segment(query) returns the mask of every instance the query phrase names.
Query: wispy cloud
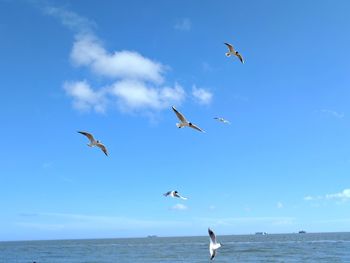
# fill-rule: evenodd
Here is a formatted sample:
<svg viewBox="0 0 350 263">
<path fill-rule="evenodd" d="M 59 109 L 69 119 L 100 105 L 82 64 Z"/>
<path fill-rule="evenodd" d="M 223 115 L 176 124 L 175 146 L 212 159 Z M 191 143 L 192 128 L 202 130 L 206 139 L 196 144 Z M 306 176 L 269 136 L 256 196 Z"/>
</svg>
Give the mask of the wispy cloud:
<svg viewBox="0 0 350 263">
<path fill-rule="evenodd" d="M 203 71 L 207 73 L 208 72 L 212 72 L 216 69 L 214 68 L 207 62 L 202 62 L 202 65 L 201 66 Z"/>
<path fill-rule="evenodd" d="M 89 33 L 94 29 L 96 28 L 96 23 L 77 14 L 73 12 L 66 9 L 53 6 L 49 5 L 46 2 L 42 1 L 44 2 L 40 2 L 40 6 L 45 14 L 58 18 L 62 24 L 71 30 L 72 30 L 78 33 Z"/>
<path fill-rule="evenodd" d="M 311 201 L 320 199 L 320 197 L 318 197 L 308 196 L 310 195 L 304 197 L 305 202 L 306 201 Z"/>
<path fill-rule="evenodd" d="M 49 161 L 50 162 L 45 162 L 41 164 L 42 169 L 48 169 L 52 167 L 53 166 L 53 162 Z"/>
<path fill-rule="evenodd" d="M 326 109 L 321 109 L 319 112 L 324 115 L 339 119 L 343 119 L 345 116 L 345 114 L 343 113 L 338 112 L 334 110 Z"/>
<path fill-rule="evenodd" d="M 107 99 L 106 97 L 107 93 L 107 89 L 100 89 L 96 90 L 92 89 L 87 81 L 70 81 L 64 83 L 63 87 L 66 92 L 66 94 L 73 98 L 73 106 L 77 109 L 83 111 L 89 111 L 92 109 L 98 112 L 105 112 L 107 104 Z"/>
<path fill-rule="evenodd" d="M 188 210 L 188 207 L 185 205 L 181 204 L 177 204 L 172 207 L 171 208 L 172 210 L 176 210 L 181 211 Z"/>
<path fill-rule="evenodd" d="M 110 216 L 91 215 L 79 214 L 57 213 L 37 213 L 30 216 L 22 216 L 27 219 L 14 223 L 19 227 L 43 230 L 59 230 L 63 228 L 67 230 L 72 229 L 72 230 L 81 229 L 105 229 L 118 230 L 137 229 L 160 228 L 165 228 L 177 226 L 188 226 L 192 224 L 182 221 L 176 221 L 172 220 L 168 221 L 145 219 L 137 219 L 128 217 Z"/>
<path fill-rule="evenodd" d="M 350 189 L 344 189 L 343 191 L 336 193 L 332 193 L 321 196 L 311 196 L 309 195 L 304 197 L 304 200 L 307 201 L 325 200 L 335 200 L 345 202 L 350 200 Z"/>
<path fill-rule="evenodd" d="M 276 205 L 278 209 L 280 209 L 284 208 L 284 207 L 283 203 L 279 201 L 279 203 L 278 201 Z"/>
<path fill-rule="evenodd" d="M 211 103 L 213 95 L 210 91 L 202 88 L 198 88 L 194 85 L 192 88 L 192 94 L 196 101 L 201 104 L 205 104 L 206 105 Z"/>
<path fill-rule="evenodd" d="M 245 206 L 244 209 L 245 212 L 251 212 L 252 210 L 252 208 L 248 206 Z"/>
<path fill-rule="evenodd" d="M 17 222 L 14 224 L 18 227 L 23 228 L 36 229 L 34 230 L 55 231 L 65 229 L 65 225 L 64 224 L 46 223 L 25 222 Z"/>
<path fill-rule="evenodd" d="M 350 200 L 350 189 L 344 189 L 344 190 L 338 193 L 328 194 L 324 197 L 327 199 L 333 199 L 337 200 L 346 201 Z"/>
<path fill-rule="evenodd" d="M 297 224 L 297 219 L 293 217 L 208 217 L 192 217 L 185 220 L 169 219 L 171 220 L 161 219 L 156 219 L 137 217 L 128 217 L 103 215 L 81 214 L 59 213 L 37 213 L 33 214 L 25 214 L 15 221 L 14 225 L 24 231 L 31 230 L 37 230 L 41 232 L 72 233 L 79 236 L 86 236 L 86 233 L 94 233 L 98 232 L 100 236 L 103 232 L 105 237 L 110 233 L 130 233 L 134 233 L 139 236 L 142 233 L 165 233 L 172 229 L 179 229 L 182 234 L 190 233 L 194 231 L 199 234 L 209 226 L 229 229 L 235 231 L 238 229 L 246 229 L 242 232 L 251 231 L 261 231 L 261 230 L 274 232 L 283 231 L 289 227 L 294 228 Z M 182 211 L 182 206 L 176 206 Z"/>
<path fill-rule="evenodd" d="M 174 28 L 175 29 L 181 31 L 190 31 L 192 27 L 192 24 L 190 19 L 188 18 L 180 18 L 182 19 L 177 19 L 179 20 L 175 23 Z"/>
<path fill-rule="evenodd" d="M 350 218 L 339 218 L 335 219 L 331 219 L 319 220 L 313 221 L 316 223 L 329 223 L 333 224 L 340 223 L 350 223 Z"/>
<path fill-rule="evenodd" d="M 118 108 L 124 112 L 130 112 L 141 110 L 145 112 L 150 111 L 158 111 L 166 108 L 174 104 L 179 105 L 186 99 L 186 92 L 177 82 L 172 85 L 163 85 L 166 81 L 165 74 L 169 67 L 159 62 L 144 56 L 137 52 L 132 50 L 126 50 L 108 51 L 94 32 L 97 24 L 71 11 L 61 8 L 46 6 L 42 9 L 44 9 L 45 14 L 58 18 L 62 24 L 76 33 L 70 56 L 72 63 L 78 67 L 86 67 L 94 74 L 104 78 L 111 83 L 102 87 L 95 88 L 86 80 L 65 81 L 63 88 L 68 96 L 73 99 L 73 107 L 78 110 L 85 111 L 106 112 L 110 105 L 118 105 Z M 189 21 L 184 20 L 182 24 L 185 29 L 188 25 Z M 204 93 L 202 101 L 207 100 Z"/>
<path fill-rule="evenodd" d="M 209 208 L 209 210 L 215 210 L 216 208 L 216 206 L 214 205 L 210 205 Z"/>
<path fill-rule="evenodd" d="M 234 94 L 230 97 L 232 97 L 232 99 L 243 102 L 248 102 L 249 100 L 250 99 L 246 96 L 243 96 L 238 94 Z"/>
<path fill-rule="evenodd" d="M 292 217 L 233 217 L 231 218 L 199 218 L 198 220 L 205 223 L 205 224 L 221 226 L 227 226 L 248 225 L 253 225 L 262 224 L 279 226 L 282 225 L 291 225 L 295 223 L 296 222 L 296 218 Z"/>
<path fill-rule="evenodd" d="M 36 217 L 40 214 L 36 213 L 19 213 L 18 216 L 23 217 Z"/>
</svg>

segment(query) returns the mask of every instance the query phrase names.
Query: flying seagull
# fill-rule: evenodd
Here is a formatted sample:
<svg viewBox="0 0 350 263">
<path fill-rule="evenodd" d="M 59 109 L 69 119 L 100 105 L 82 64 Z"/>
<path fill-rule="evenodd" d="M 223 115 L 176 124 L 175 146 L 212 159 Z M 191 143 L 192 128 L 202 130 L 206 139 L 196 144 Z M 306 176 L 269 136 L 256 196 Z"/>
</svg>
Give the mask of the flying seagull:
<svg viewBox="0 0 350 263">
<path fill-rule="evenodd" d="M 183 114 L 178 111 L 173 105 L 172 108 L 176 115 L 180 121 L 180 123 L 176 123 L 176 125 L 178 128 L 182 128 L 187 126 L 188 127 L 195 129 L 201 132 L 205 132 L 203 130 L 194 124 L 190 122 L 187 121 Z"/>
<path fill-rule="evenodd" d="M 209 228 L 208 227 L 208 231 L 210 238 L 210 243 L 209 248 L 210 256 L 210 260 L 214 260 L 212 259 L 214 258 L 216 254 L 216 250 L 222 246 L 221 243 L 217 243 L 215 233 Z"/>
<path fill-rule="evenodd" d="M 228 124 L 229 124 L 231 123 L 227 120 L 221 117 L 217 117 L 213 118 L 221 122 Z"/>
<path fill-rule="evenodd" d="M 107 149 L 99 140 L 95 140 L 95 139 L 92 134 L 91 134 L 87 132 L 82 131 L 78 131 L 78 133 L 85 135 L 90 141 L 90 143 L 86 145 L 90 146 L 88 147 L 93 147 L 97 146 L 98 147 L 104 152 L 107 157 L 108 155 Z"/>
<path fill-rule="evenodd" d="M 230 51 L 224 54 L 228 57 L 231 57 L 229 56 L 233 55 L 237 56 L 242 63 L 244 63 L 243 57 L 241 55 L 238 51 L 236 51 L 232 45 L 228 43 L 224 43 L 228 48 L 229 50 Z"/>
<path fill-rule="evenodd" d="M 174 198 L 176 197 L 184 200 L 188 200 L 187 199 L 186 197 L 181 197 L 183 196 L 179 195 L 178 191 L 174 190 L 176 191 L 167 191 L 169 192 L 162 194 L 166 197 L 170 196 Z"/>
</svg>

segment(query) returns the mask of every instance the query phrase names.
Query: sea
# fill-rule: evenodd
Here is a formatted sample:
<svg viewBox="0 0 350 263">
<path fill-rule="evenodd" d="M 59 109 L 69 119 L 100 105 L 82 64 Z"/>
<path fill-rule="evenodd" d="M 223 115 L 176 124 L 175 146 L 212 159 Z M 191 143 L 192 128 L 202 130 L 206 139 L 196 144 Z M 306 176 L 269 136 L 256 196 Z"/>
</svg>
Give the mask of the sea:
<svg viewBox="0 0 350 263">
<path fill-rule="evenodd" d="M 187 263 L 191 262 L 198 263 L 210 262 L 208 245 L 210 240 L 208 236 L 200 237 L 155 237 L 111 239 L 69 240 L 33 241 L 0 242 L 0 263 L 114 263 L 118 262 L 123 263 L 169 263 L 180 262 Z M 245 262 L 295 262 L 316 263 L 327 262 L 331 263 L 346 262 L 350 263 L 350 233 L 307 233 L 305 234 L 278 234 L 256 235 L 235 235 L 217 236 L 218 241 L 224 245 L 219 249 L 213 262 Z"/>
</svg>

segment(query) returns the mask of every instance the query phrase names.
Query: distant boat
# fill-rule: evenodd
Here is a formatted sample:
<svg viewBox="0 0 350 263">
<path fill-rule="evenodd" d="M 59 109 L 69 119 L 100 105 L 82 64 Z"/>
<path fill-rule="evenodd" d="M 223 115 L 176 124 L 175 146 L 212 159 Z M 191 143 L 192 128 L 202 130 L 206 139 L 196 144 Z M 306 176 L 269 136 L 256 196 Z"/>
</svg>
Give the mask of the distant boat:
<svg viewBox="0 0 350 263">
<path fill-rule="evenodd" d="M 256 232 L 255 235 L 267 235 L 267 232 Z"/>
<path fill-rule="evenodd" d="M 302 230 L 297 233 L 301 234 L 306 234 L 306 231 Z"/>
<path fill-rule="evenodd" d="M 156 235 L 148 235 L 147 238 L 155 238 L 159 236 Z"/>
</svg>

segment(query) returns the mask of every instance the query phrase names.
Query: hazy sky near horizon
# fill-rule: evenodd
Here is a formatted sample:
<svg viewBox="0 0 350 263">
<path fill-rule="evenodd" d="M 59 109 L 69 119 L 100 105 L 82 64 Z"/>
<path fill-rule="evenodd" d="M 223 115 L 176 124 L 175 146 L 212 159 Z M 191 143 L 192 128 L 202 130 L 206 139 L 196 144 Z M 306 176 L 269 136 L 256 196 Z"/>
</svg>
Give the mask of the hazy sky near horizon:
<svg viewBox="0 0 350 263">
<path fill-rule="evenodd" d="M 2 1 L 0 5 L 0 47 L 1 95 L 0 112 L 2 147 L 0 154 L 0 175 L 2 187 L 0 193 L 0 240 L 124 237 L 155 235 L 206 235 L 209 225 L 219 234 L 240 234 L 264 231 L 271 233 L 306 231 L 348 231 L 350 227 L 350 54 L 349 17 L 350 2 L 346 1 L 246 1 L 135 1 Z M 207 132 L 202 134 L 189 128 L 176 129 L 177 118 L 170 108 L 173 104 L 189 119 Z M 108 147 L 110 155 L 106 157 L 100 150 L 87 147 L 87 141 L 77 130 L 90 131 Z M 227 58 L 225 42 L 232 43 L 245 59 L 246 63 L 242 65 L 237 58 Z M 165 198 L 161 194 L 173 189 L 188 197 L 188 201 Z M 215 116 L 226 117 L 232 124 L 227 125 L 214 121 Z"/>
</svg>

